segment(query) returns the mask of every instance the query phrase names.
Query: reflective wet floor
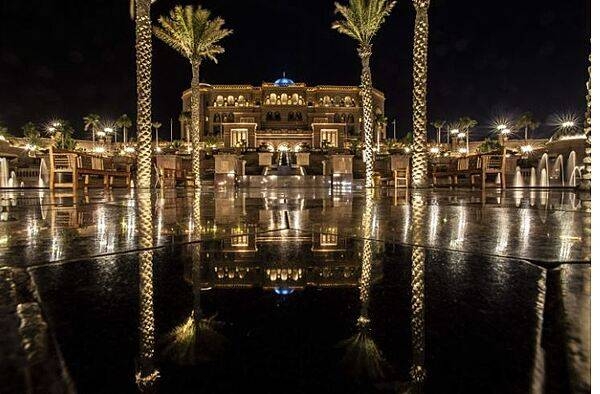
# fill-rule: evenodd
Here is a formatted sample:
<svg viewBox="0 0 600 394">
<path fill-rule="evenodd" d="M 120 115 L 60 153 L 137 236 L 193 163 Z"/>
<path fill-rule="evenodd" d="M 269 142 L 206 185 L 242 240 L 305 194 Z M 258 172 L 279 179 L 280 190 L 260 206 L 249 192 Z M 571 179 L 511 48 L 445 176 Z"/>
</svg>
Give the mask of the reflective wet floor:
<svg viewBox="0 0 600 394">
<path fill-rule="evenodd" d="M 377 190 L 282 189 L 278 190 L 241 189 L 196 191 L 174 190 L 149 194 L 118 190 L 73 196 L 33 191 L 4 193 L 0 240 L 2 265 L 29 273 L 50 331 L 73 385 L 80 392 L 134 392 L 138 391 L 232 393 L 253 391 L 307 393 L 329 392 L 534 393 L 589 392 L 590 377 L 590 233 L 589 195 L 558 191 L 430 190 L 408 193 L 403 190 Z"/>
</svg>

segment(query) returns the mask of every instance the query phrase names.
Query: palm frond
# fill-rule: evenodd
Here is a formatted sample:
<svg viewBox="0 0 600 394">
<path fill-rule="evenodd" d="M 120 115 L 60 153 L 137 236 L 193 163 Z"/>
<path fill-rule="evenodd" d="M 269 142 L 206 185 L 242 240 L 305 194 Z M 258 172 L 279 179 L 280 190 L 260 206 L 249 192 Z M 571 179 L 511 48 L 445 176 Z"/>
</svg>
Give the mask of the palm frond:
<svg viewBox="0 0 600 394">
<path fill-rule="evenodd" d="M 224 48 L 217 43 L 232 33 L 232 30 L 223 28 L 224 20 L 218 17 L 214 19 L 210 19 L 210 12 L 200 7 L 188 6 L 185 7 L 177 6 L 170 12 L 168 17 L 160 17 L 158 21 L 160 26 L 154 26 L 153 30 L 155 35 L 161 40 L 174 49 L 193 63 L 200 63 L 205 57 L 217 63 L 216 55 L 224 52 Z"/>
<path fill-rule="evenodd" d="M 373 39 L 379 30 L 385 19 L 391 12 L 396 3 L 396 0 L 350 0 L 348 6 L 341 5 L 340 3 L 335 2 L 335 13 L 341 15 L 341 18 L 332 24 L 332 28 L 343 34 L 347 35 L 359 42 L 360 46 L 366 46 L 371 45 Z"/>
</svg>

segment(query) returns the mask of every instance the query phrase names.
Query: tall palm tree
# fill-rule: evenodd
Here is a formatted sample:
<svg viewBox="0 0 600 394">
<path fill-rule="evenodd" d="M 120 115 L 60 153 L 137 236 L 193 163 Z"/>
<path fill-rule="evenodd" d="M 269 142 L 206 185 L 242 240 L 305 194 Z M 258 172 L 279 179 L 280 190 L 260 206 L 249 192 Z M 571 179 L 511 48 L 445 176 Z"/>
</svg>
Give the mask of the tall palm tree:
<svg viewBox="0 0 600 394">
<path fill-rule="evenodd" d="M 437 129 L 437 143 L 440 144 L 441 142 L 441 132 L 442 128 L 446 125 L 446 121 L 444 120 L 437 120 L 431 123 L 431 125 L 435 128 Z"/>
<path fill-rule="evenodd" d="M 125 144 L 127 141 L 127 132 L 128 128 L 132 126 L 132 121 L 127 114 L 123 114 L 118 118 L 116 122 L 116 126 L 122 128 L 123 134 L 123 143 Z"/>
<path fill-rule="evenodd" d="M 362 64 L 361 83 L 361 94 L 362 98 L 365 150 L 366 172 L 365 187 L 374 187 L 373 125 L 374 127 L 372 83 L 370 67 L 370 60 L 372 53 L 372 41 L 386 18 L 391 12 L 397 1 L 383 0 L 350 0 L 347 7 L 335 2 L 335 13 L 341 15 L 340 20 L 334 22 L 332 28 L 356 40 L 358 44 L 357 51 Z"/>
<path fill-rule="evenodd" d="M 528 140 L 529 132 L 530 130 L 534 130 L 539 127 L 540 123 L 534 119 L 534 115 L 530 112 L 526 112 L 519 116 L 514 126 L 518 129 L 524 129 L 524 140 L 526 141 Z"/>
<path fill-rule="evenodd" d="M 159 26 L 154 26 L 154 34 L 163 41 L 189 60 L 192 67 L 192 79 L 191 84 L 192 94 L 191 101 L 192 123 L 192 163 L 196 187 L 200 186 L 200 138 L 201 132 L 200 101 L 199 70 L 201 63 L 205 58 L 217 63 L 216 55 L 224 53 L 224 48 L 218 44 L 222 39 L 231 34 L 232 30 L 223 28 L 224 20 L 218 17 L 213 19 L 210 18 L 210 11 L 204 9 L 199 6 L 191 6 L 177 6 L 171 11 L 168 17 L 159 17 Z"/>
<path fill-rule="evenodd" d="M 130 0 L 130 11 L 135 19 L 136 29 L 136 63 L 137 85 L 137 139 L 138 145 L 137 168 L 137 188 L 150 188 L 151 184 L 151 161 L 152 149 L 151 144 L 152 140 L 151 119 L 151 76 L 152 54 L 152 28 L 150 11 L 151 5 L 155 0 Z"/>
<path fill-rule="evenodd" d="M 427 122 L 427 68 L 428 46 L 428 34 L 429 28 L 428 15 L 428 11 L 430 0 L 413 0 L 413 5 L 416 11 L 414 32 L 413 55 L 413 120 L 414 148 L 412 172 L 412 185 L 416 188 L 427 187 L 427 155 L 426 148 L 427 132 L 426 128 Z"/>
<path fill-rule="evenodd" d="M 84 124 L 84 130 L 86 131 L 90 131 L 92 134 L 92 140 L 95 141 L 95 136 L 97 131 L 100 126 L 100 116 L 96 114 L 90 113 L 92 114 L 89 114 L 83 118 Z"/>
</svg>

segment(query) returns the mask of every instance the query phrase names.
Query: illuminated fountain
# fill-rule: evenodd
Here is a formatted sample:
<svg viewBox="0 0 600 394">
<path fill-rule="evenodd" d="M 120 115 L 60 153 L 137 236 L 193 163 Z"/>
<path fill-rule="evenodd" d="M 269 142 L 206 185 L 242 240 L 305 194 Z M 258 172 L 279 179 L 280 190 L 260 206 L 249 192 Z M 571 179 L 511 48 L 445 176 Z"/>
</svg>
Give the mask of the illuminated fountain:
<svg viewBox="0 0 600 394">
<path fill-rule="evenodd" d="M 8 185 L 9 179 L 9 175 L 8 162 L 6 158 L 0 158 L 0 187 L 4 188 L 9 186 Z"/>
<path fill-rule="evenodd" d="M 40 162 L 40 166 L 38 180 L 38 187 L 42 188 L 48 186 L 49 178 L 49 172 L 46 163 L 44 159 L 43 158 Z"/>
<path fill-rule="evenodd" d="M 10 188 L 14 188 L 17 187 L 18 183 L 16 178 L 16 174 L 15 171 L 11 171 L 10 173 L 10 177 L 9 177 L 7 182 L 6 187 Z"/>
<path fill-rule="evenodd" d="M 568 187 L 577 187 L 577 179 L 581 179 L 582 175 L 581 170 L 576 164 L 576 153 L 573 151 L 571 151 L 567 160 L 566 168 L 567 182 Z"/>
<path fill-rule="evenodd" d="M 534 186 L 544 187 L 548 187 L 549 185 L 548 166 L 548 154 L 544 153 L 542 156 L 538 165 L 538 172 L 540 176 L 539 182 L 540 183 Z"/>
</svg>

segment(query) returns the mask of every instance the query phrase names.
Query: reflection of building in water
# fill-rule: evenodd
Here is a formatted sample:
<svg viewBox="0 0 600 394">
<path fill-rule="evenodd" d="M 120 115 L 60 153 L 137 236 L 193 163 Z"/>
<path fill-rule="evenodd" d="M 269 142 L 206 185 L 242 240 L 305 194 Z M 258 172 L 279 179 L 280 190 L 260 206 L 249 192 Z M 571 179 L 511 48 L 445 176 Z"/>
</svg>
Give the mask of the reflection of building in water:
<svg viewBox="0 0 600 394">
<path fill-rule="evenodd" d="M 337 227 L 328 227 L 329 234 L 312 233 L 293 230 L 283 230 L 267 232 L 257 232 L 254 226 L 240 226 L 233 230 L 234 236 L 205 244 L 206 251 L 203 255 L 204 262 L 208 267 L 208 279 L 210 286 L 218 288 L 241 288 L 258 287 L 279 291 L 283 289 L 300 289 L 306 286 L 332 287 L 341 286 L 353 286 L 357 284 L 360 267 L 359 260 L 356 255 L 353 242 L 337 235 Z"/>
</svg>

